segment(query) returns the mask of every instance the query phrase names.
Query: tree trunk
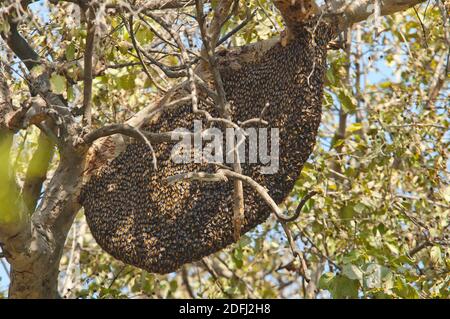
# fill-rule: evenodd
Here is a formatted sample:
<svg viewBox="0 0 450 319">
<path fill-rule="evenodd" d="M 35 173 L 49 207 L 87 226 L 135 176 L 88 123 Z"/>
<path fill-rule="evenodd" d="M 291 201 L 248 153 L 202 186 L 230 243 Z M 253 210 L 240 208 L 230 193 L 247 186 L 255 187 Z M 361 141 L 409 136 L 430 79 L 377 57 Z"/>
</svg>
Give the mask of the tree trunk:
<svg viewBox="0 0 450 319">
<path fill-rule="evenodd" d="M 24 258 L 19 262 L 15 262 L 11 269 L 9 293 L 9 298 L 18 299 L 48 299 L 59 298 L 58 289 L 59 260 L 60 260 L 62 249 L 59 249 L 49 256 L 42 254 L 36 259 L 30 258 Z"/>
<path fill-rule="evenodd" d="M 84 166 L 83 156 L 71 151 L 61 155 L 61 161 L 50 183 L 45 196 L 37 211 L 33 215 L 30 223 L 15 236 L 9 237 L 5 242 L 4 250 L 8 261 L 11 265 L 11 281 L 9 291 L 9 298 L 58 298 L 58 284 L 59 264 L 63 251 L 66 238 L 76 214 L 80 207 L 77 200 L 81 186 L 81 177 Z"/>
</svg>

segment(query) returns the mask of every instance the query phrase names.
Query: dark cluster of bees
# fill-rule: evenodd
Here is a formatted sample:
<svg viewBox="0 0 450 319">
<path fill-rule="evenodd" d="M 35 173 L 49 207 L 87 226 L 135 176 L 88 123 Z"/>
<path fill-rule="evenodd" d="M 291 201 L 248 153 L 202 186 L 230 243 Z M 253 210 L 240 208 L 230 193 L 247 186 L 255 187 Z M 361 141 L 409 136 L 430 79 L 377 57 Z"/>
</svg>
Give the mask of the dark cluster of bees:
<svg viewBox="0 0 450 319">
<path fill-rule="evenodd" d="M 227 182 L 209 182 L 185 181 L 168 185 L 166 178 L 180 173 L 200 171 L 215 172 L 213 165 L 201 164 L 176 164 L 169 158 L 174 144 L 166 143 L 154 145 L 158 161 L 158 171 L 153 170 L 152 153 L 145 143 L 133 142 L 114 160 L 107 164 L 84 186 L 80 197 L 91 232 L 100 246 L 117 259 L 153 273 L 166 273 L 175 271 L 185 263 L 193 262 L 222 249 L 234 242 L 234 229 L 232 204 L 233 184 L 231 180 Z M 221 65 L 221 72 L 228 100 L 231 104 L 232 118 L 236 122 L 260 117 L 262 110 L 269 104 L 263 116 L 268 128 L 280 128 L 279 172 L 271 175 L 260 175 L 260 164 L 242 164 L 243 172 L 264 186 L 275 201 L 280 204 L 289 195 L 302 168 L 314 147 L 321 116 L 323 81 L 326 65 L 326 45 L 333 35 L 333 27 L 323 22 L 317 25 L 313 21 L 297 30 L 294 40 L 286 46 L 276 45 L 256 61 L 244 64 L 239 70 Z M 193 114 L 191 104 L 176 109 L 164 111 L 156 123 L 147 125 L 146 129 L 155 132 L 171 131 L 181 127 L 193 130 L 193 119 L 203 119 L 205 128 L 207 124 L 201 115 Z M 241 235 L 267 220 L 271 213 L 270 209 L 254 190 L 244 184 L 245 219 L 242 225 Z M 202 108 L 215 112 L 210 105 L 202 104 Z M 314 37 L 311 30 L 315 30 Z"/>
</svg>

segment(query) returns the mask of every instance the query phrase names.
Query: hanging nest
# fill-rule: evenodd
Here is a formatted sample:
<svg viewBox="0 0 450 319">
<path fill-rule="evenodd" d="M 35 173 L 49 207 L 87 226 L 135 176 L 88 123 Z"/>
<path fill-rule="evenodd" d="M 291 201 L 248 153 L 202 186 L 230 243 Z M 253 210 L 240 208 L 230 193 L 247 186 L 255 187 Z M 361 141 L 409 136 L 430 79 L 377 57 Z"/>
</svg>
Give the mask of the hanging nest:
<svg viewBox="0 0 450 319">
<path fill-rule="evenodd" d="M 212 165 L 192 164 L 175 164 L 170 158 L 173 144 L 165 143 L 154 145 L 159 167 L 154 171 L 151 149 L 144 143 L 135 142 L 127 146 L 125 151 L 109 163 L 104 165 L 84 186 L 80 197 L 91 232 L 100 246 L 117 259 L 153 273 L 167 273 L 175 271 L 183 264 L 193 262 L 218 251 L 235 242 L 233 215 L 233 182 L 211 182 L 185 181 L 169 185 L 165 180 L 174 175 L 189 172 L 214 172 Z M 242 164 L 243 174 L 248 175 L 267 189 L 274 201 L 279 205 L 288 196 L 315 144 L 317 131 L 320 123 L 324 73 L 326 68 L 326 46 L 333 35 L 333 26 L 324 22 L 311 21 L 307 24 L 299 26 L 292 41 L 285 46 L 277 44 L 255 61 L 246 63 L 237 68 L 230 65 L 221 65 L 220 70 L 228 100 L 231 104 L 232 119 L 235 123 L 259 117 L 264 108 L 269 105 L 262 118 L 269 123 L 261 127 L 279 128 L 280 141 L 279 154 L 279 171 L 275 174 L 261 175 L 260 164 Z M 149 125 L 144 129 L 154 132 L 166 132 L 182 127 L 193 131 L 193 120 L 203 120 L 203 127 L 207 127 L 203 116 L 192 114 L 192 105 L 188 104 L 175 109 L 163 111 L 157 122 Z M 253 189 L 244 184 L 245 214 L 241 230 L 242 235 L 265 221 L 271 213 L 270 208 Z M 200 108 L 206 109 L 214 116 L 220 116 L 211 106 L 201 103 Z"/>
</svg>

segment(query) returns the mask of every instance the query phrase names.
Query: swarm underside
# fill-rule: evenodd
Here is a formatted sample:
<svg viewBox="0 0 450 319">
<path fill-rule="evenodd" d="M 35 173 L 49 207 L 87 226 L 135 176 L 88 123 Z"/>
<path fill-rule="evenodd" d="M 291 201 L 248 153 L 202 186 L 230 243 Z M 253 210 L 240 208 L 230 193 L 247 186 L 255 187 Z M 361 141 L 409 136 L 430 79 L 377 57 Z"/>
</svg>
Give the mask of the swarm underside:
<svg viewBox="0 0 450 319">
<path fill-rule="evenodd" d="M 181 173 L 199 171 L 214 172 L 214 165 L 196 164 L 176 164 L 169 159 L 173 144 L 166 143 L 154 145 L 158 161 L 158 171 L 153 170 L 152 153 L 145 143 L 132 143 L 115 159 L 105 166 L 84 186 L 80 197 L 91 232 L 98 243 L 103 249 L 119 260 L 154 273 L 168 273 L 176 270 L 183 264 L 195 261 L 220 250 L 234 242 L 234 230 L 232 205 L 233 181 L 208 183 L 189 181 L 168 185 L 165 178 Z M 298 33 L 295 40 L 286 46 L 276 45 L 257 61 L 243 65 L 240 69 L 221 67 L 221 72 L 228 101 L 230 102 L 233 120 L 237 122 L 259 117 L 266 104 L 270 104 L 263 118 L 269 122 L 268 128 L 280 128 L 280 160 L 278 173 L 271 175 L 260 175 L 260 164 L 242 164 L 243 172 L 264 186 L 275 201 L 280 204 L 291 191 L 302 168 L 313 149 L 321 116 L 321 104 L 323 89 L 323 79 L 326 63 L 326 45 L 332 34 L 331 26 L 321 22 L 319 28 L 309 24 L 309 31 L 303 28 Z M 183 127 L 193 131 L 193 119 L 203 120 L 204 127 L 207 126 L 202 116 L 192 114 L 192 105 L 186 105 L 175 109 L 164 111 L 157 122 L 145 128 L 154 132 L 164 132 Z M 270 209 L 254 190 L 244 184 L 245 216 L 241 231 L 242 235 L 264 221 L 270 216 Z M 201 106 L 215 116 L 220 116 L 213 108 L 202 102 Z M 311 37 L 313 28 L 317 33 Z"/>
</svg>

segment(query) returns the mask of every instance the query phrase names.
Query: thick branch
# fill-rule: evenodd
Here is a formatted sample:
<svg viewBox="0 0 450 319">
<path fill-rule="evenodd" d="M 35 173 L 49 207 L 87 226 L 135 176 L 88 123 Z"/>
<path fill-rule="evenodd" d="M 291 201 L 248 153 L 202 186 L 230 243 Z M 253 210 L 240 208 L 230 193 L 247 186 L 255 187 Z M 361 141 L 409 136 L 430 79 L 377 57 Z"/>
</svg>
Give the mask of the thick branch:
<svg viewBox="0 0 450 319">
<path fill-rule="evenodd" d="M 143 12 L 156 10 L 177 9 L 183 8 L 194 4 L 194 0 L 154 0 L 138 5 L 132 5 L 120 0 L 117 4 L 115 3 L 107 4 L 106 7 L 110 9 L 115 9 L 128 10 L 134 12 L 140 11 Z M 89 0 L 50 0 L 50 3 L 55 4 L 59 2 L 68 2 L 76 4 L 81 7 L 85 7 L 89 4 Z M 33 2 L 37 0 L 29 1 L 27 2 Z"/>
<path fill-rule="evenodd" d="M 143 134 L 149 141 L 157 143 L 169 142 L 173 141 L 172 138 L 172 132 L 162 133 L 156 133 L 141 131 L 140 133 L 139 129 L 127 124 L 111 124 L 98 129 L 86 135 L 83 139 L 86 144 L 89 145 L 93 144 L 98 139 L 116 134 L 120 134 L 131 137 L 137 139 L 142 139 Z"/>
<path fill-rule="evenodd" d="M 39 56 L 28 43 L 20 34 L 17 29 L 18 24 L 14 22 L 10 22 L 10 30 L 8 34 L 2 33 L 1 35 L 5 40 L 9 47 L 26 66 L 30 70 L 35 66 L 39 64 L 40 58 Z"/>
<path fill-rule="evenodd" d="M 5 75 L 0 72 L 0 242 L 4 242 L 9 238 L 15 236 L 25 228 L 28 222 L 28 217 L 24 209 L 21 201 L 19 189 L 10 165 L 10 154 L 13 143 L 14 132 L 10 130 L 5 122 L 6 114 L 12 111 L 12 107 L 10 93 L 5 79 Z"/>
<path fill-rule="evenodd" d="M 212 20 L 207 30 L 207 35 L 209 39 L 211 46 L 216 47 L 219 37 L 221 33 L 222 27 L 229 17 L 229 12 L 234 1 L 235 0 L 221 0 L 217 5 L 214 10 L 214 15 Z"/>
<path fill-rule="evenodd" d="M 41 97 L 48 111 L 64 116 L 64 120 L 58 124 L 58 131 L 62 147 L 60 152 L 61 158 L 59 166 L 47 188 L 42 202 L 35 214 L 31 218 L 23 201 L 9 167 L 0 179 L 0 238 L 12 268 L 9 296 L 23 298 L 56 297 L 57 293 L 58 266 L 67 233 L 79 208 L 77 199 L 81 184 L 81 178 L 83 166 L 83 156 L 72 149 L 74 135 L 68 124 L 72 119 L 63 99 L 59 96 L 50 91 L 49 72 L 45 72 L 34 79 L 29 79 L 31 95 Z M 38 55 L 18 32 L 16 24 L 10 22 L 11 28 L 9 32 L 1 34 L 10 48 L 23 62 L 29 70 L 41 62 Z M 25 183 L 33 190 L 30 202 L 33 207 L 39 195 L 47 168 L 48 162 L 38 169 L 38 180 L 29 180 Z M 45 147 L 46 151 L 35 155 L 35 157 L 50 158 L 51 147 Z M 10 129 L 4 144 L 9 151 L 12 140 L 12 133 Z M 2 163 L 9 163 L 9 152 L 0 151 Z M 53 136 L 52 130 L 45 130 L 49 135 Z M 32 117 L 46 112 L 37 112 Z M 31 164 L 30 170 L 34 171 Z M 0 165 L 2 168 L 8 165 Z"/>
<path fill-rule="evenodd" d="M 34 212 L 37 203 L 41 193 L 43 184 L 47 177 L 47 173 L 49 166 L 54 154 L 54 143 L 49 139 L 45 133 L 41 132 L 38 139 L 38 146 L 30 161 L 27 171 L 25 181 L 22 189 L 22 193 L 26 205 L 30 214 Z"/>
<path fill-rule="evenodd" d="M 122 3 L 117 4 L 113 4 L 107 5 L 107 8 L 117 8 L 126 10 L 130 10 L 132 12 L 140 11 L 145 13 L 145 12 L 157 10 L 176 9 L 187 8 L 185 7 L 191 6 L 195 4 L 195 0 L 153 0 L 141 5 L 134 6 L 132 5 L 126 5 Z M 78 1 L 87 1 L 85 0 L 71 0 L 71 2 Z"/>
<path fill-rule="evenodd" d="M 341 30 L 352 24 L 363 21 L 375 13 L 375 5 L 373 0 L 358 0 L 354 1 L 336 0 L 330 2 L 332 13 L 338 13 L 339 26 Z M 380 16 L 390 15 L 400 11 L 404 11 L 418 4 L 425 2 L 425 0 L 385 0 L 380 2 Z"/>
<path fill-rule="evenodd" d="M 325 6 L 321 8 L 322 12 L 330 12 L 322 19 L 334 19 L 335 16 L 339 23 L 339 30 L 343 30 L 350 24 L 356 23 L 365 20 L 374 13 L 373 0 L 346 1 L 339 0 L 329 1 L 329 9 Z M 280 42 L 280 37 L 273 37 L 273 38 L 239 47 L 229 49 L 218 52 L 217 57 L 217 64 L 237 69 L 241 68 L 244 63 L 249 62 L 256 62 L 268 51 L 275 45 Z M 389 15 L 406 10 L 418 4 L 425 2 L 425 0 L 386 0 L 381 2 L 381 16 Z M 285 18 L 291 14 L 287 7 L 284 14 L 283 9 L 280 9 L 282 16 Z"/>
</svg>

